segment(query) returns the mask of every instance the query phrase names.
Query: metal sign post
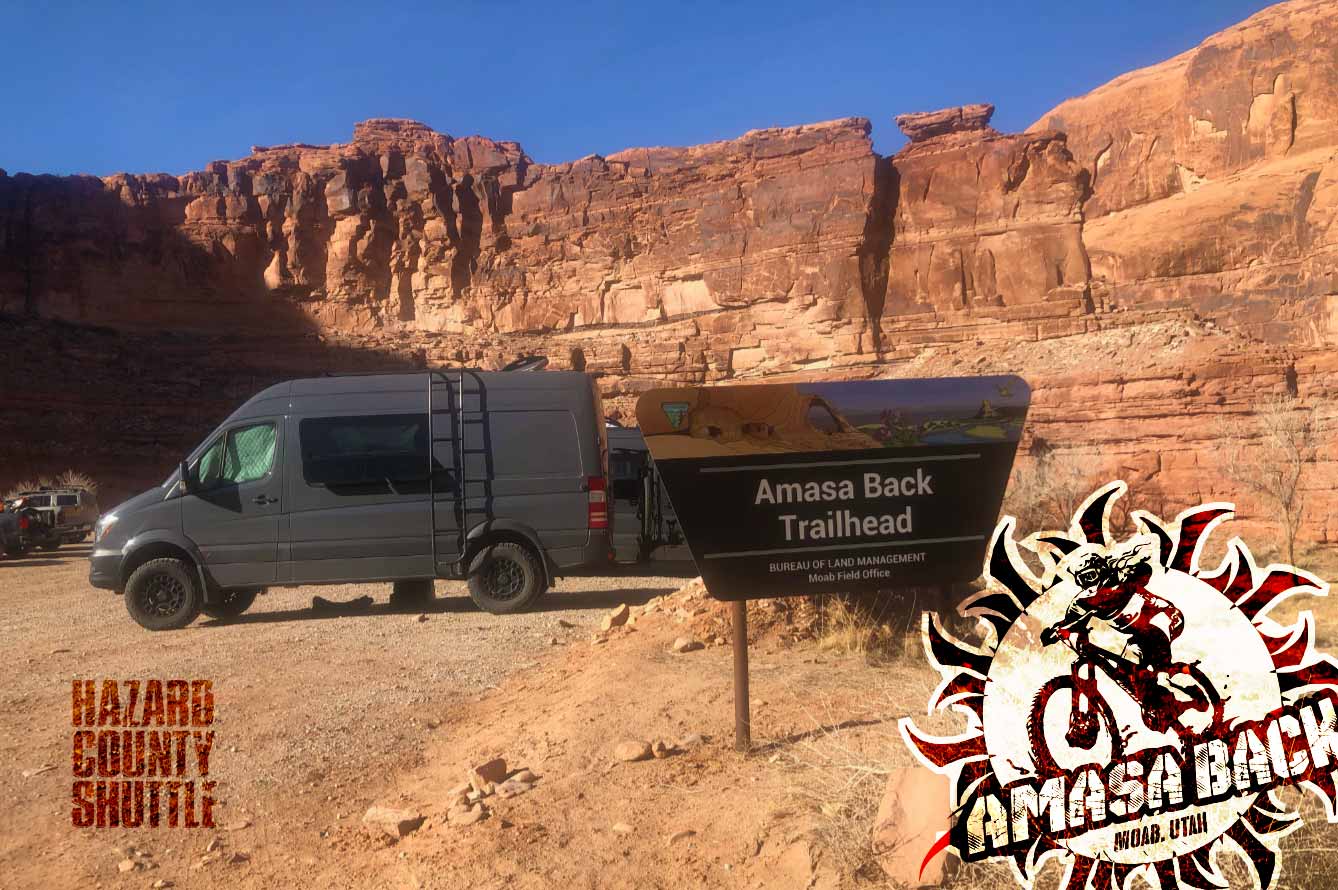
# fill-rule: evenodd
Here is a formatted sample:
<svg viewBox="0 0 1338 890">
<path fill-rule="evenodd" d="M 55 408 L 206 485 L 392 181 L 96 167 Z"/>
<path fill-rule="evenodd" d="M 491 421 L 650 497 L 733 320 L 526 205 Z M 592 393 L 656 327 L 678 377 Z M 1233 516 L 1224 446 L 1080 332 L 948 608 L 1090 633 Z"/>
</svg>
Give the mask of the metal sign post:
<svg viewBox="0 0 1338 890">
<path fill-rule="evenodd" d="M 747 618 L 747 602 L 742 600 L 732 602 L 733 646 L 733 666 L 735 713 L 735 750 L 746 753 L 751 748 L 750 723 L 748 641 Z"/>
</svg>

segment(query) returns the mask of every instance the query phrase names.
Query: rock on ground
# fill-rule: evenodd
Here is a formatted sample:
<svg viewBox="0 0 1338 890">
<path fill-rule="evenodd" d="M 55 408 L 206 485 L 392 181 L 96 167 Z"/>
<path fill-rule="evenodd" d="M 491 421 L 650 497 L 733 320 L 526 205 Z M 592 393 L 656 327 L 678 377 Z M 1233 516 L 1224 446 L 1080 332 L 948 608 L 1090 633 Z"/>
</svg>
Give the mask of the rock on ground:
<svg viewBox="0 0 1338 890">
<path fill-rule="evenodd" d="M 653 755 L 652 747 L 650 743 L 643 741 L 636 741 L 628 740 L 616 745 L 613 752 L 616 759 L 625 762 L 633 762 L 651 759 Z"/>
<path fill-rule="evenodd" d="M 880 865 L 889 878 L 906 886 L 928 885 L 937 886 L 947 878 L 948 854 L 942 852 L 926 865 L 922 877 L 921 870 L 924 855 L 938 838 L 938 833 L 949 830 L 951 813 L 949 780 L 919 765 L 894 769 L 891 773 L 873 826 L 873 846 Z"/>
<path fill-rule="evenodd" d="M 397 840 L 406 836 L 416 830 L 424 821 L 423 815 L 415 811 L 375 806 L 368 809 L 361 820 L 368 834 L 388 836 Z"/>
</svg>

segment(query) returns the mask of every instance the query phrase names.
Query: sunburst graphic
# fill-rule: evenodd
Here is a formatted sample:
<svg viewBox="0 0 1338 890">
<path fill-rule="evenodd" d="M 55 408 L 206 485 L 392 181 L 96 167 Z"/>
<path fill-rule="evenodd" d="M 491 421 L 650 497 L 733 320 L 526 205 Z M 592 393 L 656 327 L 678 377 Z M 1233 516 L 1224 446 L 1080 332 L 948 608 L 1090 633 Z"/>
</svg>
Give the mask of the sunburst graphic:
<svg viewBox="0 0 1338 890">
<path fill-rule="evenodd" d="M 1257 890 L 1273 887 L 1279 875 L 1280 840 L 1301 825 L 1300 815 L 1276 797 L 1275 788 L 1298 784 L 1320 797 L 1330 822 L 1338 822 L 1337 762 L 1307 748 L 1315 733 L 1281 735 L 1302 722 L 1291 715 L 1334 701 L 1338 662 L 1316 650 L 1314 617 L 1307 610 L 1285 627 L 1268 616 L 1279 603 L 1297 593 L 1327 594 L 1327 584 L 1306 572 L 1276 564 L 1260 568 L 1240 538 L 1229 540 L 1226 556 L 1215 570 L 1203 571 L 1198 560 L 1211 530 L 1234 513 L 1232 504 L 1206 504 L 1183 512 L 1170 524 L 1142 510 L 1130 514 L 1140 531 L 1123 542 L 1111 539 L 1110 507 L 1128 488 L 1115 481 L 1093 493 L 1079 508 L 1067 532 L 1041 532 L 1018 541 L 1012 516 L 999 522 L 987 556 L 985 589 L 962 605 L 962 614 L 979 620 L 987 641 L 977 647 L 947 635 L 935 615 L 924 615 L 925 653 L 944 679 L 930 696 L 929 710 L 965 714 L 967 729 L 954 737 L 926 736 L 909 717 L 900 722 L 903 737 L 920 762 L 949 779 L 957 822 L 925 855 L 925 864 L 949 847 L 968 860 L 1007 855 L 1018 883 L 1029 888 L 1050 857 L 1065 863 L 1062 890 L 1126 889 L 1138 874 L 1160 889 L 1228 887 L 1216 854 L 1233 850 L 1244 857 Z M 1011 789 L 1168 751 L 1184 751 L 1184 774 L 1214 789 L 1203 749 L 1223 750 L 1234 739 L 1233 790 L 1179 804 L 1170 785 L 1154 787 L 1150 777 L 1137 811 L 1130 795 L 1118 821 L 1111 802 L 1108 823 L 1055 831 L 1037 809 L 1021 815 L 1005 798 Z M 1167 680 L 1115 645 L 1098 646 L 1066 629 L 1046 638 L 1042 629 L 1063 627 L 1085 586 L 1076 582 L 1075 566 L 1094 553 L 1108 561 L 1146 553 L 1144 597 L 1183 617 Z M 996 852 L 978 851 L 1013 814 Z M 1318 730 L 1338 748 L 1338 727 L 1325 722 Z M 1039 576 L 1022 557 L 1021 547 L 1035 555 Z M 1265 783 L 1270 761 L 1277 772 Z"/>
</svg>

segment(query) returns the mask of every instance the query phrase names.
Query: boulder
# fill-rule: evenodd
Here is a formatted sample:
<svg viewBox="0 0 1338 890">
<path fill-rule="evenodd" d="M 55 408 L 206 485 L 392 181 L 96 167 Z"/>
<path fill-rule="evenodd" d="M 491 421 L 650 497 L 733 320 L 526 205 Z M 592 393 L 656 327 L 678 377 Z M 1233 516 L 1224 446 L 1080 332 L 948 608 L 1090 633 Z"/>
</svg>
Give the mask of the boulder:
<svg viewBox="0 0 1338 890">
<path fill-rule="evenodd" d="M 465 826 L 472 825 L 482 820 L 487 813 L 481 802 L 462 807 L 454 807 L 447 812 L 447 820 L 450 825 Z"/>
<path fill-rule="evenodd" d="M 895 768 L 890 775 L 873 827 L 872 841 L 875 854 L 883 870 L 891 880 L 903 886 L 940 886 L 948 875 L 948 854 L 940 853 L 921 868 L 925 856 L 942 832 L 949 831 L 952 808 L 950 804 L 950 784 L 947 778 L 920 766 Z"/>
<path fill-rule="evenodd" d="M 505 760 L 501 758 L 495 758 L 477 765 L 469 771 L 468 780 L 471 787 L 476 791 L 482 792 L 489 786 L 505 781 L 508 774 Z"/>
<path fill-rule="evenodd" d="M 653 755 L 651 744 L 644 741 L 630 740 L 619 743 L 614 747 L 613 754 L 616 759 L 623 762 L 633 762 L 651 759 Z"/>
<path fill-rule="evenodd" d="M 897 125 L 913 143 L 948 134 L 987 130 L 995 108 L 991 103 L 981 103 L 943 109 L 938 111 L 909 113 L 898 115 L 895 119 Z"/>
<path fill-rule="evenodd" d="M 416 811 L 387 807 L 373 806 L 367 810 L 362 819 L 364 830 L 375 836 L 385 836 L 397 840 L 406 836 L 421 826 L 425 817 Z"/>
<path fill-rule="evenodd" d="M 628 623 L 630 612 L 629 607 L 625 604 L 621 604 L 605 616 L 601 624 L 601 631 L 608 632 L 614 628 L 623 626 Z"/>
</svg>

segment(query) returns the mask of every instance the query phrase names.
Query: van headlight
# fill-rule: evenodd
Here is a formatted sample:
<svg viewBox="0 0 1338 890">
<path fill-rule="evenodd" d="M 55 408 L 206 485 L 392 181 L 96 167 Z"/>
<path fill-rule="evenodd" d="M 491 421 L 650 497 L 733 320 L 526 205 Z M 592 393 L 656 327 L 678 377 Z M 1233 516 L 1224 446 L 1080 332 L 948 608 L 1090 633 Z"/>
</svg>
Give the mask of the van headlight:
<svg viewBox="0 0 1338 890">
<path fill-rule="evenodd" d="M 95 525 L 94 532 L 94 543 L 97 544 L 103 539 L 110 528 L 116 522 L 118 517 L 113 513 L 109 513 L 99 518 Z"/>
</svg>

